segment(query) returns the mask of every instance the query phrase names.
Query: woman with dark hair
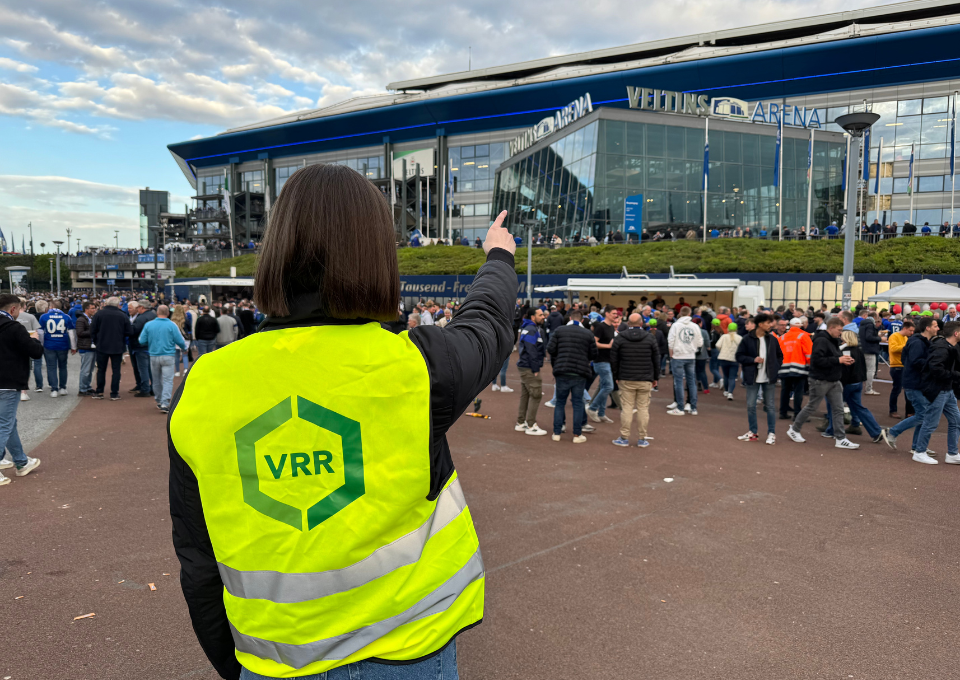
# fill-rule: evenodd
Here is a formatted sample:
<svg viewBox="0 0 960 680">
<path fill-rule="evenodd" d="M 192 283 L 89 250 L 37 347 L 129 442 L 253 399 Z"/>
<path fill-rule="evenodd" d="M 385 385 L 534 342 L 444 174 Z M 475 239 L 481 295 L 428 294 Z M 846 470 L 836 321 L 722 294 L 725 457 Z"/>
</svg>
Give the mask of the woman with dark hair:
<svg viewBox="0 0 960 680">
<path fill-rule="evenodd" d="M 457 315 L 444 327 L 422 326 L 394 335 L 378 323 L 397 319 L 400 291 L 392 211 L 380 191 L 355 171 L 336 165 L 311 165 L 290 176 L 275 204 L 257 264 L 253 299 L 266 316 L 259 332 L 199 357 L 173 399 L 169 413 L 170 497 L 174 545 L 181 564 L 181 585 L 199 642 L 218 673 L 228 679 L 376 677 L 386 679 L 457 678 L 455 635 L 482 621 L 484 573 L 477 537 L 444 434 L 495 375 L 511 351 L 513 307 L 517 291 L 513 238 L 502 226 L 504 211 L 489 228 L 484 246 L 487 257 Z"/>
</svg>

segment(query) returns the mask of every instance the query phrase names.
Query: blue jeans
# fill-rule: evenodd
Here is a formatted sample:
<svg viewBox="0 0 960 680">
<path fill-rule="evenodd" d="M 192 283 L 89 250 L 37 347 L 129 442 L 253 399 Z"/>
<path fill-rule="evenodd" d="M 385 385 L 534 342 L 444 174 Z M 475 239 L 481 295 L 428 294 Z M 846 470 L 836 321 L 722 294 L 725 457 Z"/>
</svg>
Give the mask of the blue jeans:
<svg viewBox="0 0 960 680">
<path fill-rule="evenodd" d="M 728 393 L 732 394 L 736 385 L 736 381 L 739 369 L 739 363 L 735 361 L 720 360 L 719 362 L 724 382 L 724 390 Z"/>
<path fill-rule="evenodd" d="M 131 353 L 132 357 L 137 363 L 137 367 L 140 379 L 138 387 L 141 393 L 149 394 L 152 388 L 152 379 L 150 367 L 150 357 L 148 351 L 144 349 L 140 349 Z"/>
<path fill-rule="evenodd" d="M 43 363 L 43 358 L 32 360 L 35 383 L 35 387 L 38 389 L 42 389 L 43 385 L 42 369 Z"/>
<path fill-rule="evenodd" d="M 704 390 L 709 390 L 709 381 L 706 373 L 707 359 L 701 359 L 699 358 L 695 360 L 696 366 L 696 376 L 697 380 Z"/>
<path fill-rule="evenodd" d="M 874 438 L 880 434 L 881 428 L 870 411 L 862 404 L 861 397 L 864 383 L 855 383 L 843 385 L 843 400 L 850 409 L 852 427 L 863 425 L 869 435 Z M 828 426 L 826 431 L 829 435 L 834 433 L 833 427 L 832 410 L 828 408 L 827 415 Z"/>
<path fill-rule="evenodd" d="M 714 347 L 711 351 L 709 363 L 710 372 L 714 383 L 718 383 L 723 377 L 719 365 L 719 350 Z"/>
<path fill-rule="evenodd" d="M 79 392 L 83 393 L 91 391 L 91 385 L 96 353 L 90 350 L 81 351 L 81 364 L 79 386 Z"/>
<path fill-rule="evenodd" d="M 174 368 L 174 370 L 179 373 L 182 362 L 184 374 L 190 369 L 190 361 L 189 350 L 181 350 L 177 347 Z"/>
<path fill-rule="evenodd" d="M 506 386 L 506 375 L 508 370 L 510 359 L 509 355 L 505 360 L 498 375 L 500 380 L 500 386 Z M 497 379 L 495 376 L 493 383 L 493 385 L 497 385 Z"/>
<path fill-rule="evenodd" d="M 689 395 L 689 402 L 692 409 L 696 410 L 697 406 L 697 390 L 695 374 L 696 359 L 677 359 L 673 358 L 671 361 L 671 368 L 673 375 L 675 400 L 681 411 L 684 407 L 684 377 L 686 377 L 687 388 Z"/>
<path fill-rule="evenodd" d="M 914 451 L 926 451 L 932 434 L 938 427 L 941 415 L 946 416 L 948 424 L 948 455 L 954 455 L 958 454 L 958 441 L 960 441 L 960 410 L 957 405 L 957 400 L 952 390 L 947 390 L 939 393 L 925 412 L 922 427 L 916 428 L 921 432 Z"/>
<path fill-rule="evenodd" d="M 198 358 L 204 354 L 212 352 L 216 349 L 216 340 L 215 339 L 211 340 L 195 340 L 198 352 Z"/>
<path fill-rule="evenodd" d="M 66 388 L 67 378 L 67 361 L 69 350 L 58 350 L 44 349 L 44 355 L 47 365 L 47 378 L 51 391 L 56 391 L 62 388 Z"/>
<path fill-rule="evenodd" d="M 594 370 L 600 379 L 600 384 L 597 392 L 591 403 L 594 411 L 601 417 L 605 415 L 607 399 L 614 387 L 611 365 L 607 362 L 594 362 L 593 365 Z"/>
<path fill-rule="evenodd" d="M 19 390 L 2 390 L 0 394 L 0 457 L 2 457 L 4 448 L 9 451 L 16 467 L 20 468 L 28 462 L 17 429 L 17 411 L 21 398 Z"/>
<path fill-rule="evenodd" d="M 914 415 L 901 421 L 901 422 L 889 429 L 889 434 L 895 438 L 912 427 L 915 428 L 913 436 L 911 450 L 915 451 L 920 437 L 921 426 L 924 420 L 925 411 L 929 408 L 930 403 L 919 390 L 904 388 L 905 397 L 910 400 L 915 410 Z"/>
<path fill-rule="evenodd" d="M 172 396 L 175 367 L 175 356 L 171 355 L 164 356 L 153 356 L 149 357 L 151 373 L 155 378 L 156 382 L 154 387 L 155 399 L 158 405 L 164 408 L 168 407 Z"/>
<path fill-rule="evenodd" d="M 579 436 L 582 431 L 582 426 L 586 420 L 586 415 L 583 404 L 583 395 L 585 379 L 579 376 L 557 375 L 555 381 L 557 390 L 555 401 L 553 428 L 553 434 L 560 435 L 564 424 L 565 416 L 565 408 L 567 396 L 571 398 L 573 414 L 573 434 Z"/>
<path fill-rule="evenodd" d="M 775 388 L 775 383 L 759 383 L 755 382 L 751 385 L 746 385 L 747 401 L 748 423 L 750 431 L 758 434 L 757 407 L 757 398 L 762 387 L 767 420 L 767 427 L 768 433 L 774 434 L 776 421 Z"/>
<path fill-rule="evenodd" d="M 327 672 L 305 676 L 298 676 L 293 680 L 459 680 L 455 640 L 451 641 L 444 649 L 434 656 L 413 664 L 391 665 L 365 661 L 361 661 L 336 668 Z M 264 676 L 243 668 L 239 680 L 273 680 L 272 676 Z"/>
</svg>

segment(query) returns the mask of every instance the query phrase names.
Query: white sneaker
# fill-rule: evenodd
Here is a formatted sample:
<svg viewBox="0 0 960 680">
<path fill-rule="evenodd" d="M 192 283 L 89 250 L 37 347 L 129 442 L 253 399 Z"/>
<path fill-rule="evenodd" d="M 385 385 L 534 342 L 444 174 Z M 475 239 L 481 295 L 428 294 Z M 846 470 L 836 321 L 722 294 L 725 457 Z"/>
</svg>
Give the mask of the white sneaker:
<svg viewBox="0 0 960 680">
<path fill-rule="evenodd" d="M 51 398 L 57 398 L 59 395 L 58 391 L 54 390 L 51 390 L 50 394 Z"/>
<path fill-rule="evenodd" d="M 552 400 L 547 402 L 544 405 L 549 408 L 555 408 L 555 402 Z"/>
<path fill-rule="evenodd" d="M 525 431 L 529 428 L 528 424 L 524 422 L 524 423 L 515 425 L 515 431 Z"/>
<path fill-rule="evenodd" d="M 863 394 L 871 396 L 877 396 L 882 394 L 874 390 L 870 390 L 863 393 Z"/>
<path fill-rule="evenodd" d="M 944 462 L 947 464 L 956 464 L 960 465 L 960 454 L 951 455 L 947 454 Z"/>
<path fill-rule="evenodd" d="M 596 431 L 595 427 L 588 424 L 584 424 L 581 429 L 583 434 L 584 433 L 591 433 Z"/>
<path fill-rule="evenodd" d="M 766 444 L 770 445 L 774 445 L 776 441 L 776 437 L 774 433 L 769 433 L 766 439 Z"/>
<path fill-rule="evenodd" d="M 6 485 L 10 483 L 12 481 L 1 473 L 0 474 L 0 486 Z"/>
<path fill-rule="evenodd" d="M 178 372 L 175 372 L 175 377 L 180 377 L 181 374 L 180 371 L 176 371 Z"/>
<path fill-rule="evenodd" d="M 529 435 L 538 436 L 542 436 L 548 434 L 548 432 L 538 427 L 538 426 L 535 422 L 532 426 L 525 431 L 525 434 Z"/>
<path fill-rule="evenodd" d="M 606 423 L 614 423 L 614 421 L 607 416 L 605 415 L 600 417 L 600 421 Z"/>
<path fill-rule="evenodd" d="M 675 408 L 672 409 L 667 411 L 667 414 L 670 415 L 679 416 L 683 416 L 687 414 L 682 410 Z"/>
<path fill-rule="evenodd" d="M 582 443 L 586 442 L 587 439 L 585 435 L 580 435 L 578 436 L 574 436 L 573 440 L 572 440 L 574 444 Z"/>
<path fill-rule="evenodd" d="M 675 401 L 674 401 L 667 406 L 667 411 L 677 409 L 678 405 L 679 404 Z"/>
<path fill-rule="evenodd" d="M 596 411 L 590 409 L 586 409 L 586 413 L 589 419 L 595 422 L 601 422 L 601 419 Z"/>
<path fill-rule="evenodd" d="M 803 443 L 806 441 L 799 432 L 795 431 L 791 425 L 787 431 L 787 436 L 793 441 L 799 443 Z"/>
<path fill-rule="evenodd" d="M 713 382 L 708 384 L 709 389 L 716 389 L 720 387 L 717 383 Z"/>
<path fill-rule="evenodd" d="M 723 389 L 724 387 L 724 379 L 722 378 L 718 381 L 717 386 L 718 389 Z"/>
<path fill-rule="evenodd" d="M 561 435 L 556 434 L 552 434 L 551 437 L 553 441 L 560 441 L 561 439 Z"/>
<path fill-rule="evenodd" d="M 14 467 L 14 463 L 10 459 L 4 458 L 0 460 L 0 470 L 4 469 L 8 469 Z"/>
<path fill-rule="evenodd" d="M 691 404 L 687 403 L 684 406 L 684 411 L 689 412 L 693 411 L 692 410 Z"/>
<path fill-rule="evenodd" d="M 689 415 L 696 416 L 698 415 L 698 411 L 695 409 L 693 409 L 689 411 Z"/>
<path fill-rule="evenodd" d="M 757 435 L 752 432 L 753 431 L 749 431 L 744 434 L 739 436 L 738 435 L 738 440 L 743 441 L 754 441 L 757 439 Z"/>
<path fill-rule="evenodd" d="M 726 395 L 726 397 L 728 401 L 732 401 L 733 399 L 732 393 L 727 392 Z"/>
<path fill-rule="evenodd" d="M 59 390 L 59 395 L 62 396 L 66 396 L 68 393 L 67 389 L 64 387 Z"/>
<path fill-rule="evenodd" d="M 836 440 L 835 448 L 846 449 L 856 449 L 860 448 L 860 444 L 854 443 L 846 438 Z"/>
<path fill-rule="evenodd" d="M 500 391 L 506 393 L 511 393 L 515 391 L 511 388 L 507 386 L 502 386 L 501 388 L 500 386 Z"/>
<path fill-rule="evenodd" d="M 38 467 L 41 461 L 36 458 L 28 457 L 28 463 L 16 471 L 16 476 L 20 477 L 25 476 L 37 467 Z"/>
<path fill-rule="evenodd" d="M 21 395 L 20 400 L 22 401 L 26 401 L 31 399 L 31 398 L 26 392 L 22 392 Z"/>
<path fill-rule="evenodd" d="M 925 452 L 916 452 L 911 458 L 916 462 L 933 465 L 938 464 L 938 461 L 934 458 L 933 458 Z"/>
<path fill-rule="evenodd" d="M 500 391 L 500 387 L 496 384 L 494 383 L 491 390 L 495 392 Z"/>
</svg>

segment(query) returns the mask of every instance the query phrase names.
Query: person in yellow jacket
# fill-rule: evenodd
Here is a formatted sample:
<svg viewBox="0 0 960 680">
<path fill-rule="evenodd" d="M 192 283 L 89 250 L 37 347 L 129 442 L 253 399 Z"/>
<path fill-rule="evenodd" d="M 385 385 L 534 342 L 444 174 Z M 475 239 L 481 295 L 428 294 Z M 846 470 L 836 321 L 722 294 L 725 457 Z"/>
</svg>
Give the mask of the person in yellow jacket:
<svg viewBox="0 0 960 680">
<path fill-rule="evenodd" d="M 181 584 L 198 640 L 217 672 L 226 679 L 296 678 L 413 680 L 458 677 L 454 637 L 483 619 L 484 569 L 477 536 L 444 434 L 495 375 L 511 351 L 513 312 L 518 283 L 514 267 L 515 242 L 502 224 L 506 211 L 490 226 L 484 246 L 487 257 L 457 314 L 444 327 L 422 326 L 394 335 L 379 324 L 397 319 L 400 291 L 392 211 L 381 193 L 361 175 L 341 165 L 311 165 L 290 176 L 275 204 L 258 261 L 254 290 L 255 303 L 267 315 L 258 332 L 197 359 L 174 398 L 169 412 L 170 498 L 174 546 L 181 565 Z"/>
</svg>

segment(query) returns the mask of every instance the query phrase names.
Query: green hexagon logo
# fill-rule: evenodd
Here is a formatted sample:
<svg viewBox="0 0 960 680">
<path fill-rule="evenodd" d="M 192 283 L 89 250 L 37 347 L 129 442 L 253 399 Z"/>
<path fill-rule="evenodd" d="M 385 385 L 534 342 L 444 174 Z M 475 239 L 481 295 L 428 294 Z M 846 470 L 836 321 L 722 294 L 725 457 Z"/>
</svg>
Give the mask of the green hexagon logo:
<svg viewBox="0 0 960 680">
<path fill-rule="evenodd" d="M 297 395 L 297 418 L 341 437 L 343 456 L 343 484 L 317 500 L 306 509 L 306 530 L 311 530 L 331 517 L 365 493 L 361 428 L 358 422 Z M 244 502 L 259 512 L 303 532 L 304 514 L 300 508 L 269 496 L 261 490 L 256 453 L 256 443 L 295 417 L 292 411 L 293 397 L 288 397 L 235 432 L 238 466 L 241 479 Z M 308 453 L 291 453 L 290 458 L 291 473 L 296 477 L 298 469 L 310 476 L 308 468 L 310 457 Z M 328 451 L 313 451 L 313 462 L 318 473 L 324 468 L 332 473 L 330 463 L 332 456 Z M 287 454 L 282 455 L 277 469 L 272 459 L 268 459 L 269 468 L 277 480 L 287 460 Z"/>
</svg>

